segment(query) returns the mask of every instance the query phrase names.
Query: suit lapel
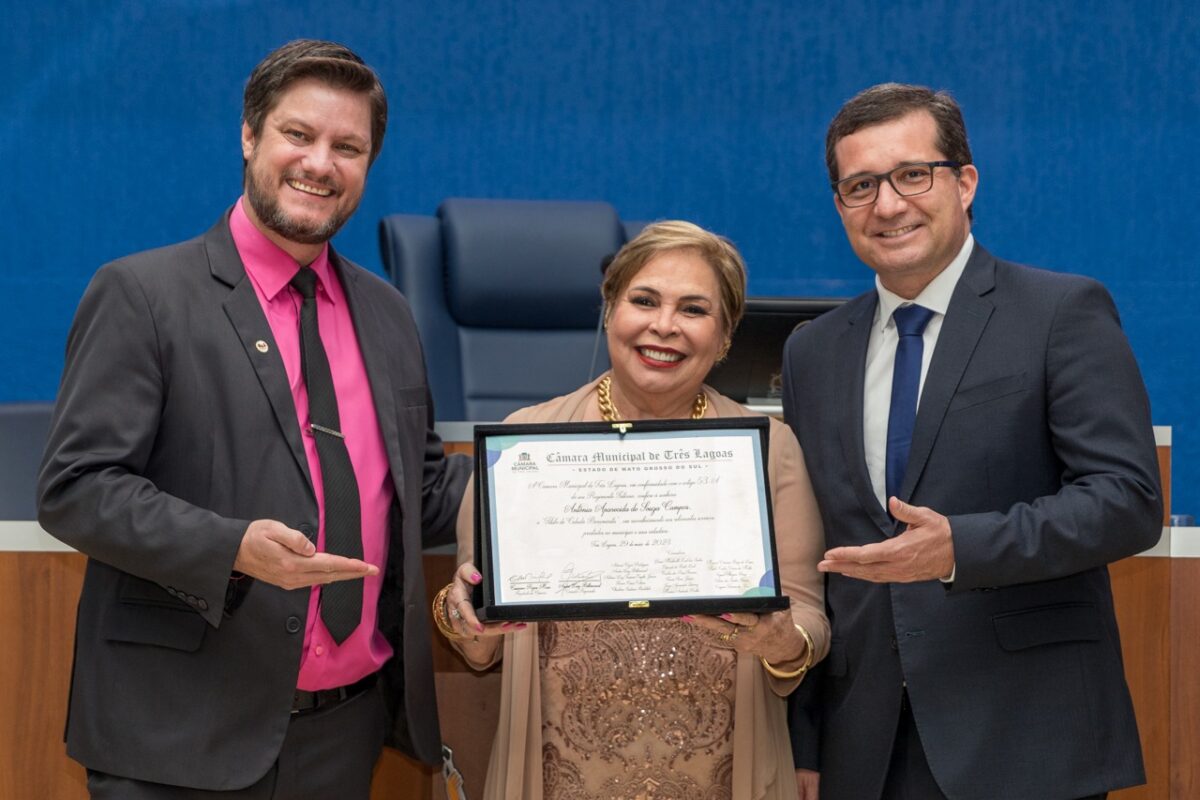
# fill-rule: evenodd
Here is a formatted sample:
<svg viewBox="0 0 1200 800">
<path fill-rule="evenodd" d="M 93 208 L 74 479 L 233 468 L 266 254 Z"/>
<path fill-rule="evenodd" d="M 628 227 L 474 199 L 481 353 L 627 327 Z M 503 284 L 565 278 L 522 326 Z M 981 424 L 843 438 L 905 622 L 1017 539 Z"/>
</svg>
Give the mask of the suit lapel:
<svg viewBox="0 0 1200 800">
<path fill-rule="evenodd" d="M 922 390 L 904 481 L 900 490 L 900 499 L 909 500 L 925 467 L 950 403 L 995 306 L 987 297 L 994 287 L 995 259 L 977 243 L 953 293 Z"/>
<path fill-rule="evenodd" d="M 339 276 L 349 307 L 359 347 L 366 370 L 378 422 L 391 469 L 393 482 L 398 487 L 403 485 L 403 461 L 399 451 L 400 433 L 398 429 L 395 394 L 390 380 L 391 370 L 388 364 L 387 346 L 401 346 L 381 334 L 384 329 L 375 305 L 366 294 L 357 274 L 330 248 L 330 259 Z"/>
<path fill-rule="evenodd" d="M 834 400 L 838 405 L 838 427 L 843 459 L 849 470 L 855 493 L 860 503 L 884 533 L 890 532 L 892 523 L 875 495 L 865 461 L 863 422 L 864 378 L 865 359 L 878 296 L 873 290 L 856 301 L 858 306 L 848 318 L 848 324 L 838 341 L 834 386 L 835 391 Z"/>
<path fill-rule="evenodd" d="M 287 441 L 294 460 L 311 487 L 312 483 L 297 421 L 297 416 L 285 369 L 270 327 L 229 232 L 227 214 L 224 220 L 208 232 L 203 239 L 213 277 L 231 287 L 231 292 L 222 305 L 238 336 L 275 416 L 281 434 Z M 260 342 L 266 343 L 265 352 L 260 349 Z"/>
</svg>

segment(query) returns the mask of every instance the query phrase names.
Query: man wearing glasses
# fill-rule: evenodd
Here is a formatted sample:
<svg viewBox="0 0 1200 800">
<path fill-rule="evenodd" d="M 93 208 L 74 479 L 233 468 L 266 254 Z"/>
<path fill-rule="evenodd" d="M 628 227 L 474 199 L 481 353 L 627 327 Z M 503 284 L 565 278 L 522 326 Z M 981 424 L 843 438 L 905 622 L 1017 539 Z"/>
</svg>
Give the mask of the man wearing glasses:
<svg viewBox="0 0 1200 800">
<path fill-rule="evenodd" d="M 997 259 L 973 240 L 971 207 L 979 183 L 960 110 L 950 95 L 920 87 L 885 83 L 847 101 L 830 125 L 825 146 L 834 202 L 854 251 L 876 274 L 876 288 L 793 334 L 785 353 L 785 414 L 799 437 L 822 511 L 828 550 L 819 568 L 828 574 L 827 598 L 834 635 L 822 676 L 805 690 L 813 708 L 797 707 L 795 736 L 807 740 L 801 716 L 816 711 L 821 800 L 865 800 L 870 798 L 1074 800 L 1145 782 L 1137 730 L 1123 668 L 1106 564 L 1153 546 L 1161 531 L 1162 505 L 1148 398 L 1108 291 L 1091 279 L 1025 267 Z"/>
</svg>

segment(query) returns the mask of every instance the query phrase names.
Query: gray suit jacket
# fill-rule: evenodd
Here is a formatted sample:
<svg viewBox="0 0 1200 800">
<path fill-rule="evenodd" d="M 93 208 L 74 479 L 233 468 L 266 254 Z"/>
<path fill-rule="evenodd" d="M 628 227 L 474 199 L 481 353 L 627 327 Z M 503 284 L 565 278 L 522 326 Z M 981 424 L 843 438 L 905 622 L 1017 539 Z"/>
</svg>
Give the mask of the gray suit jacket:
<svg viewBox="0 0 1200 800">
<path fill-rule="evenodd" d="M 66 364 L 39 482 L 39 520 L 46 530 L 89 556 L 77 621 L 75 662 L 66 737 L 69 755 L 90 768 L 143 780 L 215 790 L 243 787 L 263 776 L 280 751 L 299 668 L 309 591 L 288 591 L 247 578 L 231 583 L 232 566 L 245 528 L 255 518 L 274 518 L 315 537 L 317 508 L 286 374 L 271 332 L 231 238 L 226 217 L 203 236 L 181 244 L 120 259 L 98 271 L 81 301 L 68 341 Z M 469 468 L 465 458 L 446 459 L 432 427 L 432 412 L 418 337 L 407 303 L 396 290 L 372 274 L 333 254 L 353 317 L 396 489 L 389 557 L 380 604 L 380 626 L 396 653 L 381 673 L 392 716 L 391 741 L 430 764 L 441 760 L 421 554 L 423 544 L 453 540 L 455 512 Z"/>
<path fill-rule="evenodd" d="M 821 683 L 810 688 L 820 709 L 822 800 L 879 796 L 899 713 L 904 682 L 932 771 L 949 798 L 1079 797 L 1144 781 L 1138 735 L 1124 674 L 1106 564 L 1153 546 L 1161 532 L 1162 503 L 1147 395 L 1109 294 L 1094 280 L 1024 267 L 996 259 L 977 244 L 948 308 L 924 385 L 901 499 L 948 515 L 954 536 L 956 582 L 878 585 L 830 574 L 826 590 L 833 641 Z M 893 524 L 872 491 L 863 453 L 863 381 L 865 354 L 878 294 L 871 290 L 792 335 L 785 352 L 785 414 L 800 440 L 822 513 L 828 546 L 863 545 L 895 534 Z"/>
</svg>

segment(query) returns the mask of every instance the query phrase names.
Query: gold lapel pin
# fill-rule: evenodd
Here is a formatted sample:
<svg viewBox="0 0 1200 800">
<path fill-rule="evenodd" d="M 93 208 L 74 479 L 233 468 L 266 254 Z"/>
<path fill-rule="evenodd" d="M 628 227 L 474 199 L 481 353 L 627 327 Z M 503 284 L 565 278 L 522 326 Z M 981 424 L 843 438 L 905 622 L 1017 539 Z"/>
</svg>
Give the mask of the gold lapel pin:
<svg viewBox="0 0 1200 800">
<path fill-rule="evenodd" d="M 261 353 L 267 353 L 269 349 L 268 343 L 264 340 L 259 339 L 255 344 L 256 349 Z"/>
</svg>

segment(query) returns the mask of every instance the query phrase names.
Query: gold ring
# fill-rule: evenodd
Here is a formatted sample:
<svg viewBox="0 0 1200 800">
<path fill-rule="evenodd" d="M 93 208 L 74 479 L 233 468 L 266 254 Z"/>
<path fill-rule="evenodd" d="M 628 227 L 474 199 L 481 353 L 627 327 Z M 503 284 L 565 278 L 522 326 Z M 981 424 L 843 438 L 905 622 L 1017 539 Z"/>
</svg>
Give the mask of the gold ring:
<svg viewBox="0 0 1200 800">
<path fill-rule="evenodd" d="M 728 636 L 728 641 L 732 642 L 737 638 L 740 633 L 741 627 L 740 625 L 735 624 L 733 629 Z"/>
<path fill-rule="evenodd" d="M 462 616 L 458 609 L 456 605 L 450 609 L 449 613 L 451 618 L 455 620 L 459 620 L 462 619 Z"/>
</svg>

